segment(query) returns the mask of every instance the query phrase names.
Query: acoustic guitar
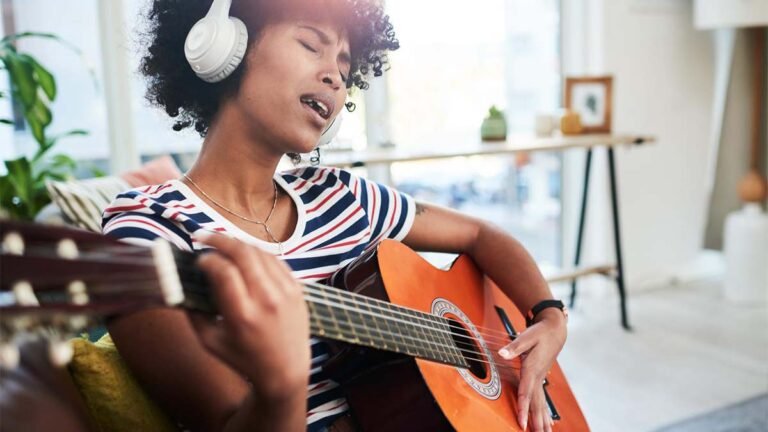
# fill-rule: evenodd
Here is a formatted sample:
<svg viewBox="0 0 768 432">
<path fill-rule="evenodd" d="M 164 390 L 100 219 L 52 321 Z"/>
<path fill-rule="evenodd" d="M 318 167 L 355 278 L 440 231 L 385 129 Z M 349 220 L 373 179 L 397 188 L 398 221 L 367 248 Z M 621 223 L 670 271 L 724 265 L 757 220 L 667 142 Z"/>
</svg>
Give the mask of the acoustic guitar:
<svg viewBox="0 0 768 432">
<path fill-rule="evenodd" d="M 325 368 L 344 389 L 353 417 L 362 431 L 519 431 L 516 394 L 521 360 L 505 361 L 497 355 L 498 349 L 510 342 L 525 325 L 525 319 L 512 302 L 481 272 L 467 255 L 459 256 L 447 270 L 437 269 L 400 242 L 386 240 L 366 252 L 323 283 L 304 283 L 304 294 L 310 317 L 311 334 L 329 340 L 333 354 Z M 126 244 L 100 235 L 62 227 L 41 226 L 0 220 L 0 341 L 7 360 L 17 338 L 35 332 L 61 339 L 107 318 L 152 306 L 164 305 L 216 313 L 205 276 L 195 265 L 196 255 L 179 251 L 159 240 L 152 249 Z M 559 366 L 555 363 L 543 383 L 554 431 L 589 431 L 586 421 Z"/>
</svg>

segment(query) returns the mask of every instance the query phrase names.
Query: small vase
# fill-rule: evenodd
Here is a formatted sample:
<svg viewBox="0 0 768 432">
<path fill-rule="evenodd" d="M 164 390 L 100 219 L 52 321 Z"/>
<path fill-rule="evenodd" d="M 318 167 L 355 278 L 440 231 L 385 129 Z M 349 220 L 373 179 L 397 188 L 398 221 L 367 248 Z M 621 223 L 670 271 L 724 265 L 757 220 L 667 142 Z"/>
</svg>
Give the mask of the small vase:
<svg viewBox="0 0 768 432">
<path fill-rule="evenodd" d="M 484 141 L 505 141 L 507 134 L 507 127 L 505 119 L 501 114 L 496 116 L 489 116 L 484 119 L 481 126 L 481 139 Z"/>
</svg>

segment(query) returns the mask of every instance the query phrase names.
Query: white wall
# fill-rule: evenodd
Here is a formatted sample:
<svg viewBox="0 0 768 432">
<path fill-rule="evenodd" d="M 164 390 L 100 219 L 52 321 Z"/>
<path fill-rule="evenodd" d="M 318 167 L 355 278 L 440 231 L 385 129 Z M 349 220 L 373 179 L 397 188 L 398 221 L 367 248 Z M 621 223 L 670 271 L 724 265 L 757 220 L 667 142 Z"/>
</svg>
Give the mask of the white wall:
<svg viewBox="0 0 768 432">
<path fill-rule="evenodd" d="M 642 0 L 580 0 L 587 8 L 587 24 L 582 26 L 588 35 L 570 35 L 585 40 L 581 52 L 589 53 L 587 62 L 566 61 L 566 74 L 605 73 L 614 75 L 613 130 L 617 132 L 644 133 L 655 135 L 658 143 L 635 148 L 621 148 L 616 151 L 624 261 L 628 290 L 633 291 L 667 281 L 699 256 L 705 213 L 705 182 L 706 158 L 713 89 L 713 60 L 710 36 L 693 28 L 691 1 L 679 0 L 662 2 Z M 589 210 L 586 254 L 589 261 L 612 261 L 614 255 L 611 235 L 610 204 L 607 195 L 604 153 L 595 154 L 593 198 Z M 572 57 L 581 50 L 569 46 L 566 39 L 565 52 Z M 580 164 L 570 166 L 580 176 L 582 169 Z M 589 19 L 598 21 L 590 26 Z M 568 174 L 571 182 L 575 175 Z"/>
</svg>

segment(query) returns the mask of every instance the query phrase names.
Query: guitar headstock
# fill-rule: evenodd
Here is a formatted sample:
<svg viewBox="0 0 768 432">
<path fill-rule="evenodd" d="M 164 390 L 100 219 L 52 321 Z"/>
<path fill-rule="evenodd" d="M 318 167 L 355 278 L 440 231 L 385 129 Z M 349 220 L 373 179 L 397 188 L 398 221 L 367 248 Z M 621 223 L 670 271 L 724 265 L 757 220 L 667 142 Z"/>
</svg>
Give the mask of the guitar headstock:
<svg viewBox="0 0 768 432">
<path fill-rule="evenodd" d="M 100 322 L 103 318 L 153 305 L 178 305 L 184 300 L 173 252 L 166 242 L 158 241 L 151 247 L 143 247 L 119 242 L 101 235 L 71 228 L 0 220 L 0 367 L 13 367 L 18 360 L 17 343 L 26 338 L 42 337 L 51 340 L 51 359 L 58 364 L 66 363 L 71 355 L 67 338 Z"/>
</svg>

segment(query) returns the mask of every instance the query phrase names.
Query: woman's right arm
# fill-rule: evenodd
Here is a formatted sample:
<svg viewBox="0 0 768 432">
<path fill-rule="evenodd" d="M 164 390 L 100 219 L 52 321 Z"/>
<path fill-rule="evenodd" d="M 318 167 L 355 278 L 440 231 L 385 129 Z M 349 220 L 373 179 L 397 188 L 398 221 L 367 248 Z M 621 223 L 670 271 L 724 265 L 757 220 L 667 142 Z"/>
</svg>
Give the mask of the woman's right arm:
<svg viewBox="0 0 768 432">
<path fill-rule="evenodd" d="M 159 308 L 146 310 L 112 320 L 108 325 L 110 333 L 122 356 L 134 375 L 155 401 L 173 418 L 193 430 L 216 431 L 259 430 L 305 430 L 307 386 L 310 366 L 310 356 L 307 312 L 300 285 L 293 279 L 286 265 L 272 256 L 238 241 L 217 234 L 201 240 L 216 248 L 217 252 L 204 255 L 199 261 L 200 267 L 208 274 L 222 319 L 214 320 L 195 316 L 191 321 L 186 312 L 177 309 Z"/>
</svg>

